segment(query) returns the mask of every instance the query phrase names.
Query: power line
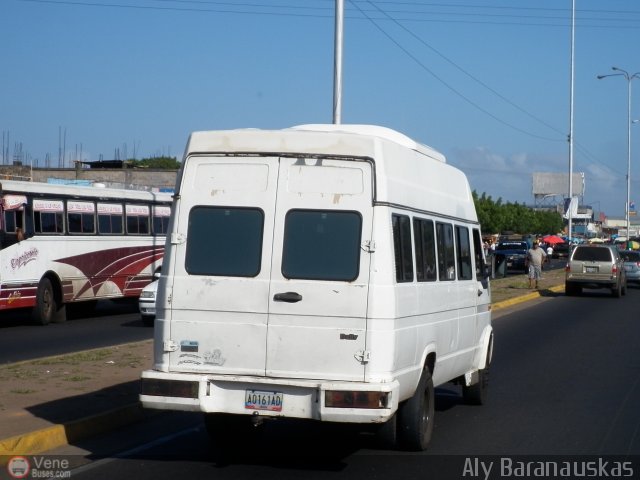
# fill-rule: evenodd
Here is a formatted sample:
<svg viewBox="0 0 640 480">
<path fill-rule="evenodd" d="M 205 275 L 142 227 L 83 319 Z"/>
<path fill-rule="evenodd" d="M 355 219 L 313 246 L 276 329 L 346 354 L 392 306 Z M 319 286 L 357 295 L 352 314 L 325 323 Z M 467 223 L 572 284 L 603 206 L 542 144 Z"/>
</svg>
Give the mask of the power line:
<svg viewBox="0 0 640 480">
<path fill-rule="evenodd" d="M 368 17 L 366 13 L 361 10 L 361 13 L 366 16 L 377 29 L 417 64 L 436 79 L 440 83 L 456 95 L 475 108 L 505 126 L 531 137 L 549 141 L 560 141 L 560 139 L 545 137 L 533 134 L 523 129 L 503 120 L 478 104 L 469 98 L 461 92 L 449 84 L 432 70 L 430 69 L 420 60 L 397 41 L 378 24 L 375 20 Z M 470 75 L 465 71 L 438 52 L 438 54 L 454 65 L 459 69 L 468 75 Z M 425 45 L 427 43 L 421 42 Z M 472 75 L 471 77 L 475 79 Z"/>
<path fill-rule="evenodd" d="M 79 6 L 168 11 L 203 12 L 254 15 L 287 16 L 311 18 L 333 18 L 333 8 L 329 6 L 314 6 L 284 3 L 233 2 L 212 0 L 147 0 L 148 4 L 130 4 L 104 1 L 78 0 L 19 0 L 24 2 Z M 567 27 L 566 18 L 560 16 L 499 14 L 476 12 L 463 12 L 454 10 L 436 11 L 401 9 L 387 10 L 387 13 L 396 15 L 393 20 L 429 23 L 478 24 L 483 25 L 550 27 Z M 594 17 L 582 17 L 578 19 L 581 28 L 626 29 L 640 29 L 640 11 L 590 10 L 582 10 L 582 12 L 596 13 Z M 425 4 L 414 2 L 375 2 L 381 4 L 406 5 L 431 7 L 495 9 L 521 11 L 544 12 L 561 12 L 567 9 L 548 9 L 529 7 L 500 7 L 485 5 L 453 4 Z M 372 15 L 364 16 L 365 10 L 352 3 L 356 8 L 350 11 L 363 16 L 348 16 L 355 20 L 372 20 Z M 518 21 L 516 19 L 535 20 L 544 20 L 564 23 L 553 23 Z M 603 13 L 620 15 L 616 18 L 602 18 Z M 418 18 L 420 14 L 431 15 L 427 18 Z M 433 14 L 451 18 L 433 18 Z M 599 22 L 594 24 L 585 23 L 585 20 Z M 462 19 L 462 17 L 475 18 L 477 20 Z M 615 22 L 615 24 L 606 24 L 601 22 Z M 410 17 L 400 17 L 406 13 Z M 495 17 L 501 20 L 488 20 Z M 638 15 L 637 19 L 628 17 Z M 179 5 L 196 5 L 192 7 Z"/>
</svg>

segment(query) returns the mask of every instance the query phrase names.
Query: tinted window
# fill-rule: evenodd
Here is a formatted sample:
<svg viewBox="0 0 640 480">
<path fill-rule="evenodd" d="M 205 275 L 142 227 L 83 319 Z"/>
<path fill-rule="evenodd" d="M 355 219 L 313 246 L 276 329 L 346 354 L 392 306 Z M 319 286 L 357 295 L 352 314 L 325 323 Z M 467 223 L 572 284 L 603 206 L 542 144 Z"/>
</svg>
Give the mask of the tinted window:
<svg viewBox="0 0 640 480">
<path fill-rule="evenodd" d="M 397 282 L 413 282 L 413 264 L 411 238 L 411 228 L 409 216 L 397 215 L 393 214 L 392 220 L 396 277 Z"/>
<path fill-rule="evenodd" d="M 611 252 L 608 248 L 596 247 L 577 247 L 575 251 L 573 256 L 573 260 L 586 261 L 596 261 L 609 262 L 612 260 L 612 256 Z"/>
<path fill-rule="evenodd" d="M 479 230 L 473 228 L 473 239 L 475 259 L 476 276 L 479 278 L 483 277 L 483 269 L 484 263 L 482 242 Z"/>
<path fill-rule="evenodd" d="M 163 216 L 153 216 L 153 233 L 158 234 L 166 234 L 168 230 L 169 217 Z"/>
<path fill-rule="evenodd" d="M 121 214 L 98 214 L 98 223 L 99 233 L 104 234 L 123 234 L 123 218 Z"/>
<path fill-rule="evenodd" d="M 455 256 L 454 249 L 453 226 L 450 224 L 436 223 L 436 230 L 438 250 L 438 257 L 439 279 L 442 281 L 455 280 Z"/>
<path fill-rule="evenodd" d="M 36 211 L 34 214 L 34 227 L 35 233 L 45 233 L 62 234 L 64 231 L 63 216 L 63 212 L 46 212 Z"/>
<path fill-rule="evenodd" d="M 190 211 L 188 228 L 185 267 L 188 273 L 196 275 L 235 276 L 253 277 L 260 273 L 264 216 L 262 210 L 247 208 L 207 207 L 195 207 Z"/>
<path fill-rule="evenodd" d="M 291 210 L 286 214 L 282 263 L 282 274 L 286 278 L 326 280 L 351 281 L 358 277 L 359 269 L 362 218 L 357 212 L 339 211 Z"/>
<path fill-rule="evenodd" d="M 437 273 L 435 249 L 435 237 L 433 221 L 429 220 L 414 218 L 414 237 L 416 257 L 416 276 L 418 282 L 431 281 L 437 280 Z"/>
<path fill-rule="evenodd" d="M 626 252 L 621 252 L 621 255 L 624 260 L 624 261 L 631 262 L 639 262 L 640 260 L 640 253 L 638 252 L 632 252 L 628 251 Z"/>
<path fill-rule="evenodd" d="M 98 233 L 103 234 L 122 235 L 124 232 L 124 227 L 123 216 L 124 210 L 122 204 L 111 203 L 97 203 L 98 223 Z"/>
<path fill-rule="evenodd" d="M 468 280 L 473 278 L 472 268 L 471 251 L 469 236 L 469 231 L 467 227 L 456 226 L 456 240 L 458 267 L 458 279 L 463 280 Z"/>
</svg>

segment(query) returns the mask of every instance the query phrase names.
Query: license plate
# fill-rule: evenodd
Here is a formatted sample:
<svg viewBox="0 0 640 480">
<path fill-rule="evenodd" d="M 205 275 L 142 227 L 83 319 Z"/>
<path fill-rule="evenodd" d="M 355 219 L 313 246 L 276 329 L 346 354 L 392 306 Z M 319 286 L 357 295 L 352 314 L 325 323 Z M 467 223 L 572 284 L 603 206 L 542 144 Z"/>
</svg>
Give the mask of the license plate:
<svg viewBox="0 0 640 480">
<path fill-rule="evenodd" d="M 282 410 L 283 400 L 283 394 L 280 392 L 275 392 L 252 390 L 246 390 L 245 395 L 245 409 L 258 410 L 274 411 L 278 412 Z"/>
<path fill-rule="evenodd" d="M 598 273 L 598 267 L 587 267 L 589 266 L 585 267 L 585 272 L 588 273 Z"/>
<path fill-rule="evenodd" d="M 509 267 L 513 265 L 513 262 L 507 262 L 507 266 L 509 266 Z"/>
</svg>

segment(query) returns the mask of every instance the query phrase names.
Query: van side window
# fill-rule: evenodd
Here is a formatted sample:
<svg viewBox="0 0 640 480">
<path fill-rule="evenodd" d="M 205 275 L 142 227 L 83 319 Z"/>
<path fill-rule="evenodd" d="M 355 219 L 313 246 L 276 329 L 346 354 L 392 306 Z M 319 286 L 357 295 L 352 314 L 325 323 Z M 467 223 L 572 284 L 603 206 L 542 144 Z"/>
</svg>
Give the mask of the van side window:
<svg viewBox="0 0 640 480">
<path fill-rule="evenodd" d="M 452 225 L 438 222 L 436 225 L 436 232 L 438 251 L 438 257 L 439 279 L 442 281 L 452 281 L 456 279 L 455 270 L 455 257 L 454 246 L 453 227 Z"/>
<path fill-rule="evenodd" d="M 396 281 L 400 283 L 413 281 L 413 263 L 411 239 L 411 226 L 409 216 L 393 214 L 392 219 L 396 276 Z"/>
<path fill-rule="evenodd" d="M 471 251 L 468 228 L 460 226 L 456 226 L 456 240 L 458 267 L 458 280 L 469 280 L 473 278 L 472 267 Z"/>
<path fill-rule="evenodd" d="M 434 225 L 433 221 L 423 219 L 413 218 L 414 234 L 414 239 L 416 255 L 416 274 L 418 282 L 433 281 L 437 281 L 437 273 L 435 249 L 435 242 Z"/>
<path fill-rule="evenodd" d="M 477 229 L 473 229 L 472 232 L 473 236 L 473 240 L 475 260 L 475 264 L 476 278 L 480 279 L 484 277 L 483 270 L 484 266 L 483 249 L 483 244 L 481 238 L 480 231 Z"/>
<path fill-rule="evenodd" d="M 359 275 L 362 218 L 359 213 L 351 211 L 319 210 L 292 210 L 287 213 L 285 221 L 282 263 L 282 273 L 285 278 L 343 281 L 354 281 Z"/>
<path fill-rule="evenodd" d="M 189 214 L 185 267 L 188 273 L 194 275 L 201 275 L 247 277 L 253 277 L 259 274 L 261 266 L 264 214 L 262 210 L 254 208 L 205 207 L 201 206 L 192 208 Z"/>
</svg>

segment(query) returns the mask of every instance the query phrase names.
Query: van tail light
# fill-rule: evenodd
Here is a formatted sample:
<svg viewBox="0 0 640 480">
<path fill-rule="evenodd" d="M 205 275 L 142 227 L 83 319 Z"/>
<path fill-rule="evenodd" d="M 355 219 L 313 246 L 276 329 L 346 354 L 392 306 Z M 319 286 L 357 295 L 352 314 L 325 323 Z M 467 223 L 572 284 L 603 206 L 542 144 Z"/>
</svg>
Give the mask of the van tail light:
<svg viewBox="0 0 640 480">
<path fill-rule="evenodd" d="M 389 392 L 363 391 L 325 391 L 325 406 L 332 408 L 358 408 L 373 409 L 388 408 L 390 401 L 390 397 Z"/>
<path fill-rule="evenodd" d="M 568 262 L 565 267 L 565 272 L 570 272 L 571 270 L 570 265 Z"/>
<path fill-rule="evenodd" d="M 613 265 L 612 268 L 612 274 L 616 274 L 618 271 L 618 269 L 617 265 Z"/>
</svg>

